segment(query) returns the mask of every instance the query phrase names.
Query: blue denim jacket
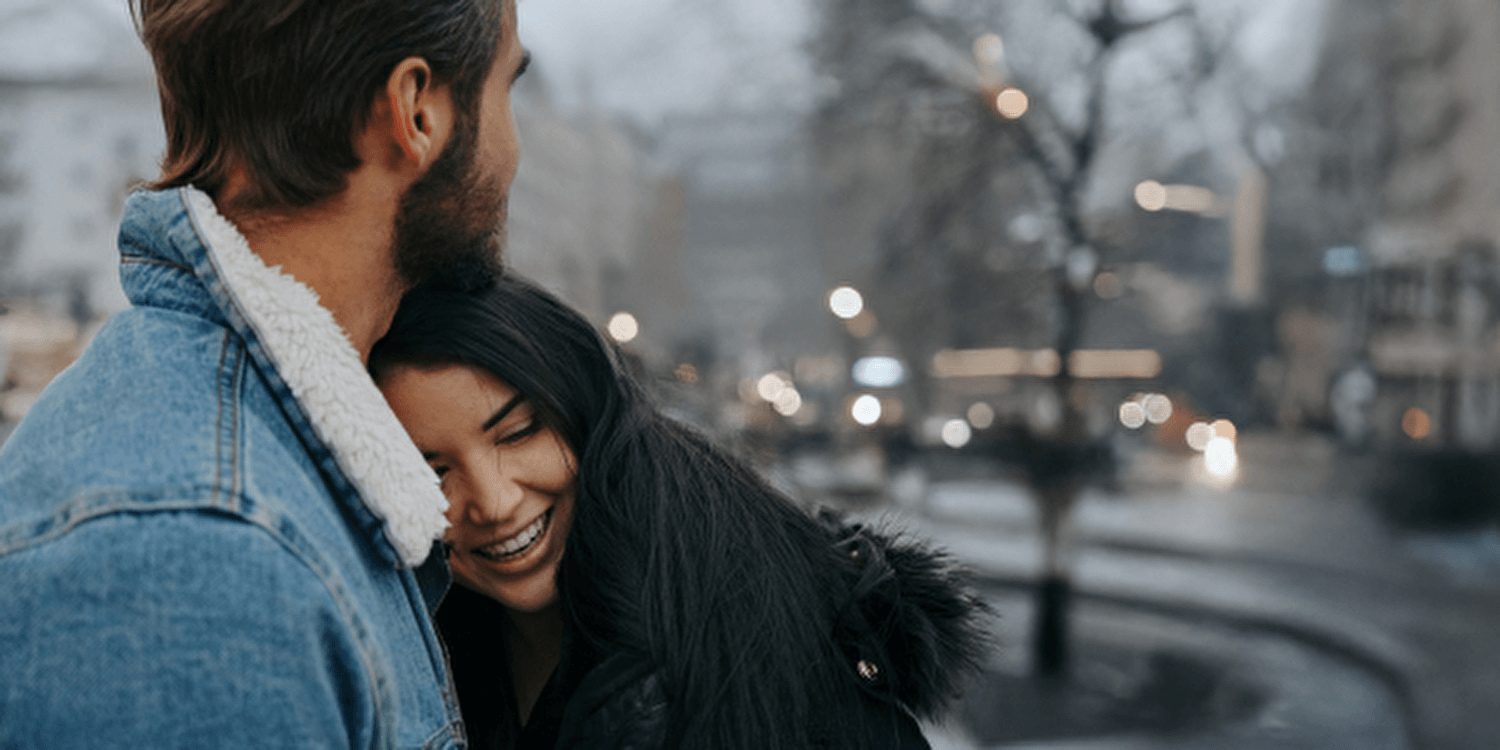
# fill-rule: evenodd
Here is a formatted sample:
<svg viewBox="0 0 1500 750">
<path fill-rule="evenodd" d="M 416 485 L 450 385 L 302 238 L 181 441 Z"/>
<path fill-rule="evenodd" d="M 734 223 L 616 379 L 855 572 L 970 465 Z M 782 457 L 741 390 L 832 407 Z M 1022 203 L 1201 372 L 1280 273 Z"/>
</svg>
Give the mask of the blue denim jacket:
<svg viewBox="0 0 1500 750">
<path fill-rule="evenodd" d="M 122 281 L 134 307 L 112 317 L 78 361 L 56 379 L 0 451 L 0 748 L 461 747 L 463 735 L 441 648 L 428 615 L 448 583 L 440 554 L 418 568 L 441 530 L 441 499 L 421 458 L 384 407 L 372 383 L 347 380 L 358 359 L 329 314 L 309 323 L 242 268 L 259 262 L 201 192 L 186 189 L 132 195 L 121 227 Z M 318 344 L 310 354 L 298 336 L 329 342 L 329 325 L 347 350 Z M 294 284 L 291 279 L 261 265 L 254 272 Z"/>
</svg>

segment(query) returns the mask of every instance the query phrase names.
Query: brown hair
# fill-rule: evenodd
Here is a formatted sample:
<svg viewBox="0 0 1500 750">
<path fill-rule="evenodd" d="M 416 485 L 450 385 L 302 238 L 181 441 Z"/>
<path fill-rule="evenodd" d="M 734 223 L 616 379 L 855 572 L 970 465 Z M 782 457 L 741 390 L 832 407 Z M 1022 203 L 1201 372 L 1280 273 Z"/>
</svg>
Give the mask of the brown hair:
<svg viewBox="0 0 1500 750">
<path fill-rule="evenodd" d="M 396 64 L 409 57 L 422 57 L 431 66 L 436 83 L 451 86 L 459 129 L 475 127 L 480 94 L 500 42 L 506 10 L 513 0 L 131 0 L 139 31 L 155 62 L 167 142 L 161 177 L 151 186 L 157 189 L 193 185 L 217 197 L 235 167 L 243 167 L 249 184 L 235 202 L 236 211 L 282 211 L 307 207 L 344 190 L 348 173 L 360 165 L 352 140 Z"/>
</svg>

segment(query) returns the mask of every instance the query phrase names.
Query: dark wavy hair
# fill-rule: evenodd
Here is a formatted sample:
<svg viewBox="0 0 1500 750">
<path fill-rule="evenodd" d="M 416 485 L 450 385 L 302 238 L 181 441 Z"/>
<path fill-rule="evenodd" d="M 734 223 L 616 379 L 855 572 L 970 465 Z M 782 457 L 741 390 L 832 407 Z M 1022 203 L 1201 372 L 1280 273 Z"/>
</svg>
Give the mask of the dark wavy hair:
<svg viewBox="0 0 1500 750">
<path fill-rule="evenodd" d="M 558 576 L 566 621 L 589 645 L 603 653 L 631 652 L 645 655 L 660 674 L 670 703 L 666 746 L 722 749 L 840 747 L 859 733 L 838 725 L 847 713 L 828 708 L 859 703 L 858 689 L 834 638 L 839 563 L 827 527 L 773 489 L 748 466 L 689 427 L 662 415 L 590 323 L 559 300 L 525 281 L 507 275 L 481 290 L 466 292 L 418 287 L 406 296 L 387 336 L 375 346 L 369 363 L 377 380 L 397 366 L 469 365 L 490 372 L 528 398 L 544 423 L 557 430 L 579 458 L 578 489 L 573 523 Z"/>
</svg>

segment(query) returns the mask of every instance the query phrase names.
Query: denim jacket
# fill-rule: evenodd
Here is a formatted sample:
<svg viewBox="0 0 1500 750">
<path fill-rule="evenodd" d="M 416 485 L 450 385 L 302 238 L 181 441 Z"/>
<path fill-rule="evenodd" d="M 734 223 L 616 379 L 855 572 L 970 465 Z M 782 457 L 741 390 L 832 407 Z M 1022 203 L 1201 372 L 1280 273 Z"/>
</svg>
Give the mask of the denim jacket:
<svg viewBox="0 0 1500 750">
<path fill-rule="evenodd" d="M 344 333 L 308 287 L 262 263 L 204 193 L 190 189 L 134 193 L 127 205 L 120 235 L 122 282 L 133 307 L 112 317 L 79 359 L 53 382 L 0 451 L 0 747 L 287 747 L 438 748 L 462 746 L 463 732 L 430 611 L 448 584 L 445 563 L 428 555 L 445 527 L 444 500 L 427 466 L 381 398 Z"/>
</svg>

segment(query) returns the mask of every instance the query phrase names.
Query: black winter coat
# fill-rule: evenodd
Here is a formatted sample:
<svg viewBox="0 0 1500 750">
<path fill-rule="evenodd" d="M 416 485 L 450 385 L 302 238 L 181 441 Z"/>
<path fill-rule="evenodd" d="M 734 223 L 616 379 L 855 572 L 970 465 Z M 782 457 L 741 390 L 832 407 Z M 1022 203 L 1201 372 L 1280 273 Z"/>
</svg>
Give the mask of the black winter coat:
<svg viewBox="0 0 1500 750">
<path fill-rule="evenodd" d="M 989 643 L 984 627 L 988 609 L 970 591 L 968 577 L 943 556 L 920 544 L 824 514 L 821 518 L 846 564 L 846 598 L 832 627 L 847 660 L 848 673 L 861 687 L 858 705 L 839 706 L 840 726 L 859 726 L 865 734 L 857 746 L 879 750 L 916 750 L 929 747 L 913 718 L 935 716 L 954 697 L 965 678 L 977 668 Z M 524 727 L 520 724 L 510 686 L 508 660 L 497 619 L 505 616 L 499 604 L 456 586 L 438 611 L 437 622 L 449 651 L 456 686 L 472 749 L 496 750 L 557 748 L 561 750 L 654 750 L 664 747 L 668 703 L 658 675 L 646 657 L 629 653 L 593 654 L 568 641 L 562 659 Z"/>
</svg>

